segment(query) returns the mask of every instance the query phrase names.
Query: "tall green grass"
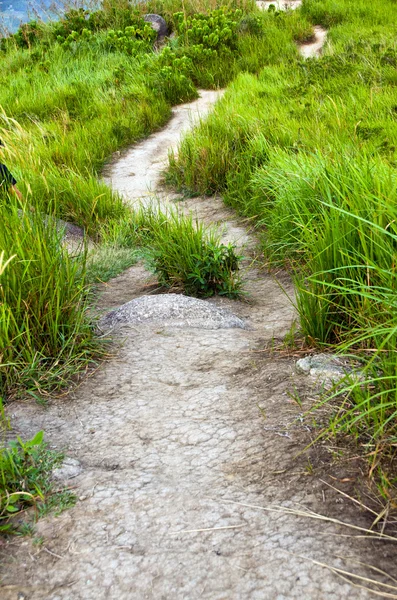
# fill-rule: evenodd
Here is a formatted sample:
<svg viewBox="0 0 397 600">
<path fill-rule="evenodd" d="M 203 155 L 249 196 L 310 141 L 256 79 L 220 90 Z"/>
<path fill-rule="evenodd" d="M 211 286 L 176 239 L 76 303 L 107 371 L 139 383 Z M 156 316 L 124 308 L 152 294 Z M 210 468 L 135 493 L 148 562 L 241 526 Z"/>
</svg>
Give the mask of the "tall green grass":
<svg viewBox="0 0 397 600">
<path fill-rule="evenodd" d="M 237 298 L 241 294 L 242 284 L 238 271 L 240 257 L 235 252 L 235 248 L 232 244 L 226 245 L 220 243 L 220 233 L 214 228 L 207 228 L 201 223 L 194 220 L 192 216 L 185 216 L 174 210 L 169 210 L 165 212 L 149 209 L 141 212 L 138 216 L 140 241 L 150 248 L 149 261 L 161 284 L 176 289 L 181 289 L 190 296 L 207 297 L 217 294 L 233 298 Z"/>
<path fill-rule="evenodd" d="M 64 385 L 65 379 L 74 375 L 79 365 L 85 366 L 92 357 L 95 349 L 92 330 L 86 317 L 88 307 L 85 280 L 85 253 L 76 258 L 70 258 L 62 242 L 62 234 L 51 220 L 44 222 L 40 214 L 33 213 L 25 206 L 22 214 L 11 201 L 0 206 L 1 223 L 0 234 L 0 245 L 3 264 L 0 276 L 0 394 L 5 397 L 19 390 L 26 390 L 36 395 L 47 389 L 58 389 Z"/>
<path fill-rule="evenodd" d="M 236 254 L 235 246 L 221 244 L 219 230 L 214 227 L 208 227 L 194 219 L 191 215 L 186 215 L 174 208 L 164 210 L 159 207 L 142 208 L 130 214 L 127 219 L 110 222 L 103 228 L 102 237 L 109 247 L 117 245 L 121 249 L 138 248 L 150 268 L 157 276 L 160 285 L 198 297 L 208 297 L 218 294 L 233 298 L 239 297 L 242 293 L 242 283 L 239 273 L 240 256 Z"/>
</svg>

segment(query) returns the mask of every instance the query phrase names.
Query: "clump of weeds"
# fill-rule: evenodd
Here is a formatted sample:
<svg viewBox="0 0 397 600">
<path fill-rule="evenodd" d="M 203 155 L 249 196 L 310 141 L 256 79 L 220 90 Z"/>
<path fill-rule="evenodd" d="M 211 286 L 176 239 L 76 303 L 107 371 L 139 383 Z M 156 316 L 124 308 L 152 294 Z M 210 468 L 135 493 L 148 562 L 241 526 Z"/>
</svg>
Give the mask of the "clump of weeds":
<svg viewBox="0 0 397 600">
<path fill-rule="evenodd" d="M 63 458 L 63 454 L 49 449 L 44 440 L 43 431 L 36 434 L 32 439 L 24 441 L 19 437 L 7 445 L 0 448 L 0 534 L 32 534 L 34 530 L 34 521 L 41 516 L 53 511 L 57 513 L 74 505 L 76 498 L 70 489 L 55 489 L 57 484 L 51 478 L 53 469 L 61 463 Z"/>
</svg>

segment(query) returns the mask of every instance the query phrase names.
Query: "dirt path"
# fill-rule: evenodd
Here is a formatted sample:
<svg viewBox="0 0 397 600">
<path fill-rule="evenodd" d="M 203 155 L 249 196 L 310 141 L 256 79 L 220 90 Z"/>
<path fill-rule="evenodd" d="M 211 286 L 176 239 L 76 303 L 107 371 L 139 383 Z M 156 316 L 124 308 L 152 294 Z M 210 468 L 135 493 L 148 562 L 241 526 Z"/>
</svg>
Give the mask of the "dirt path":
<svg viewBox="0 0 397 600">
<path fill-rule="evenodd" d="M 172 116 L 166 127 L 149 137 L 126 152 L 105 171 L 105 180 L 133 204 L 136 203 L 145 205 L 152 202 L 154 193 L 157 193 L 162 173 L 167 165 L 168 152 L 176 149 L 181 136 L 201 118 L 205 116 L 210 108 L 222 95 L 224 91 L 202 90 L 199 99 L 192 103 L 184 104 L 174 107 L 172 111 Z"/>
<path fill-rule="evenodd" d="M 263 511 L 257 507 L 303 505 L 322 513 L 330 509 L 333 515 L 348 519 L 348 506 L 314 476 L 307 455 L 295 456 L 310 439 L 310 429 L 300 415 L 312 402 L 305 377 L 294 372 L 294 360 L 277 353 L 262 351 L 282 339 L 295 317 L 291 304 L 278 285 L 293 293 L 288 277 L 276 279 L 253 270 L 247 273 L 248 303 L 214 299 L 210 302 L 227 307 L 247 321 L 247 329 L 207 329 L 153 325 L 125 326 L 120 333 L 124 341 L 117 357 L 107 363 L 68 398 L 54 401 L 47 410 L 32 404 L 12 404 L 13 425 L 24 436 L 43 428 L 52 444 L 65 449 L 71 459 L 69 484 L 76 486 L 79 501 L 75 507 L 59 516 L 40 520 L 36 536 L 43 536 L 43 544 L 35 545 L 36 539 L 12 540 L 2 552 L 7 556 L 1 598 L 5 600 L 139 600 L 143 599 L 194 600 L 367 599 L 366 591 L 355 588 L 311 561 L 345 566 L 341 556 L 359 560 L 368 544 L 336 536 L 345 532 L 330 524 Z M 203 94 L 199 103 L 177 108 L 169 126 L 128 153 L 111 169 L 112 184 L 134 202 L 140 193 L 148 200 L 147 188 L 156 187 L 166 147 L 174 144 L 197 107 L 208 111 L 217 94 Z M 111 307 L 146 293 L 149 277 L 139 265 L 112 281 L 102 297 L 102 306 Z M 245 244 L 250 238 L 249 233 L 217 199 L 194 199 L 186 206 L 208 220 L 225 223 L 225 236 Z M 301 394 L 305 404 L 300 408 L 288 394 L 295 387 Z M 316 448 L 317 466 L 323 460 Z M 168 201 L 160 189 L 161 201 Z M 367 549 L 374 554 L 375 544 Z"/>
</svg>

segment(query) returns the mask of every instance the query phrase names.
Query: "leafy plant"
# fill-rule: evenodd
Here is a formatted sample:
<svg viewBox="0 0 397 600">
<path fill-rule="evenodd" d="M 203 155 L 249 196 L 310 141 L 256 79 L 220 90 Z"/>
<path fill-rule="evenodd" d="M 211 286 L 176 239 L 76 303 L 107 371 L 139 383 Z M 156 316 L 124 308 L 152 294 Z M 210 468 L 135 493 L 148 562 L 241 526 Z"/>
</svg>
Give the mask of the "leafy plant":
<svg viewBox="0 0 397 600">
<path fill-rule="evenodd" d="M 123 30 L 108 30 L 105 39 L 105 43 L 106 47 L 112 50 L 116 50 L 130 55 L 134 55 L 140 52 L 148 52 L 157 35 L 156 31 L 148 24 L 142 20 L 134 26 L 130 25 Z"/>
<path fill-rule="evenodd" d="M 14 533 L 25 530 L 29 523 L 19 517 L 27 509 L 33 507 L 37 516 L 39 511 L 43 514 L 50 509 L 57 509 L 60 505 L 63 509 L 74 504 L 75 496 L 68 490 L 53 491 L 54 485 L 51 479 L 52 470 L 62 462 L 63 454 L 49 450 L 44 441 L 44 435 L 41 430 L 30 440 L 24 441 L 19 437 L 6 447 L 0 448 L 0 533 Z"/>
<path fill-rule="evenodd" d="M 186 45 L 201 45 L 206 48 L 210 48 L 222 51 L 222 50 L 234 48 L 236 44 L 236 32 L 238 24 L 242 16 L 242 11 L 239 9 L 233 9 L 221 8 L 209 12 L 208 14 L 198 13 L 193 16 L 186 17 L 185 13 L 179 12 L 174 15 L 177 31 L 181 38 L 182 43 Z"/>
<path fill-rule="evenodd" d="M 195 260 L 194 271 L 188 274 L 189 283 L 186 286 L 187 290 L 192 289 L 198 296 L 211 296 L 215 294 L 225 295 L 234 299 L 240 295 L 241 291 L 235 280 L 234 274 L 238 269 L 238 264 L 240 257 L 236 255 L 234 246 L 230 245 L 215 245 L 211 243 L 207 243 L 203 248 L 202 254 L 192 255 Z"/>
<path fill-rule="evenodd" d="M 234 298 L 240 296 L 242 284 L 238 274 L 239 261 L 241 257 L 235 254 L 235 248 L 231 245 L 226 246 L 219 243 L 219 235 L 212 229 L 207 229 L 200 223 L 194 222 L 192 216 L 184 216 L 175 211 L 170 211 L 166 213 L 159 211 L 142 211 L 138 218 L 140 225 L 140 234 L 142 243 L 151 249 L 149 261 L 161 284 L 170 287 L 181 288 L 186 293 L 193 296 L 206 297 L 219 294 Z"/>
<path fill-rule="evenodd" d="M 14 36 L 15 43 L 21 48 L 30 48 L 33 44 L 39 40 L 43 32 L 43 28 L 36 20 L 32 20 L 22 25 Z"/>
</svg>

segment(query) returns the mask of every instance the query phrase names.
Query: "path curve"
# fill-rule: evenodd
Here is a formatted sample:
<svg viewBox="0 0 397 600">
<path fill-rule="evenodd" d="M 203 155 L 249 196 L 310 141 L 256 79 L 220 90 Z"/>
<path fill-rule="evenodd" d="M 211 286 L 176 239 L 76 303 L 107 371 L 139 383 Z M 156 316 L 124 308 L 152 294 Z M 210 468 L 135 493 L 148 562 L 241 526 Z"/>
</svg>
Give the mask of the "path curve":
<svg viewBox="0 0 397 600">
<path fill-rule="evenodd" d="M 166 167 L 169 150 L 176 150 L 182 135 L 196 124 L 200 119 L 205 117 L 213 105 L 223 94 L 223 90 L 200 90 L 200 97 L 195 102 L 178 105 L 172 109 L 172 116 L 166 127 L 153 134 L 127 151 L 123 156 L 108 167 L 105 176 L 105 181 L 122 195 L 132 204 L 137 203 L 145 205 L 153 202 L 153 197 L 158 190 L 162 173 Z"/>
<path fill-rule="evenodd" d="M 257 507 L 274 505 L 295 506 L 298 502 L 320 512 L 324 507 L 324 490 L 317 480 L 308 478 L 306 457 L 294 458 L 308 440 L 306 427 L 296 420 L 307 406 L 299 407 L 287 396 L 292 385 L 304 392 L 306 379 L 294 372 L 294 360 L 263 352 L 263 348 L 285 335 L 295 315 L 288 300 L 271 276 L 252 272 L 247 284 L 252 296 L 249 303 L 212 299 L 217 304 L 228 306 L 251 326 L 246 329 L 184 329 L 148 324 L 123 328 L 124 343 L 117 357 L 107 363 L 68 398 L 54 401 L 47 410 L 33 405 L 13 404 L 13 424 L 23 436 L 43 428 L 51 443 L 66 450 L 77 462 L 76 476 L 68 482 L 76 487 L 79 498 L 77 505 L 60 516 L 42 519 L 36 528 L 45 541 L 37 547 L 30 538 L 9 543 L 7 568 L 1 599 L 52 600 L 199 600 L 366 599 L 366 591 L 355 589 L 311 561 L 343 566 L 340 555 L 359 557 L 363 546 L 334 537 L 339 531 L 333 526 L 264 511 Z M 129 300 L 142 294 L 143 267 L 133 267 L 129 272 L 128 287 L 124 274 L 109 284 L 108 305 L 114 303 L 118 287 Z M 135 199 L 138 187 L 146 199 L 146 174 L 139 175 L 137 188 L 131 189 L 129 170 L 138 170 L 124 158 L 113 168 L 112 181 L 120 172 L 120 191 Z M 158 177 L 157 139 L 175 138 L 176 119 L 169 127 L 139 145 Z M 194 103 L 176 110 L 186 118 Z M 232 221 L 232 232 L 243 231 L 242 225 Z M 215 203 L 214 216 L 218 207 L 223 221 L 226 209 Z M 292 292 L 287 278 L 283 284 Z"/>
<path fill-rule="evenodd" d="M 321 53 L 324 47 L 326 41 L 327 35 L 327 31 L 320 26 L 315 26 L 313 30 L 313 38 L 310 42 L 300 45 L 300 52 L 303 58 L 314 58 L 318 57 Z"/>
</svg>

